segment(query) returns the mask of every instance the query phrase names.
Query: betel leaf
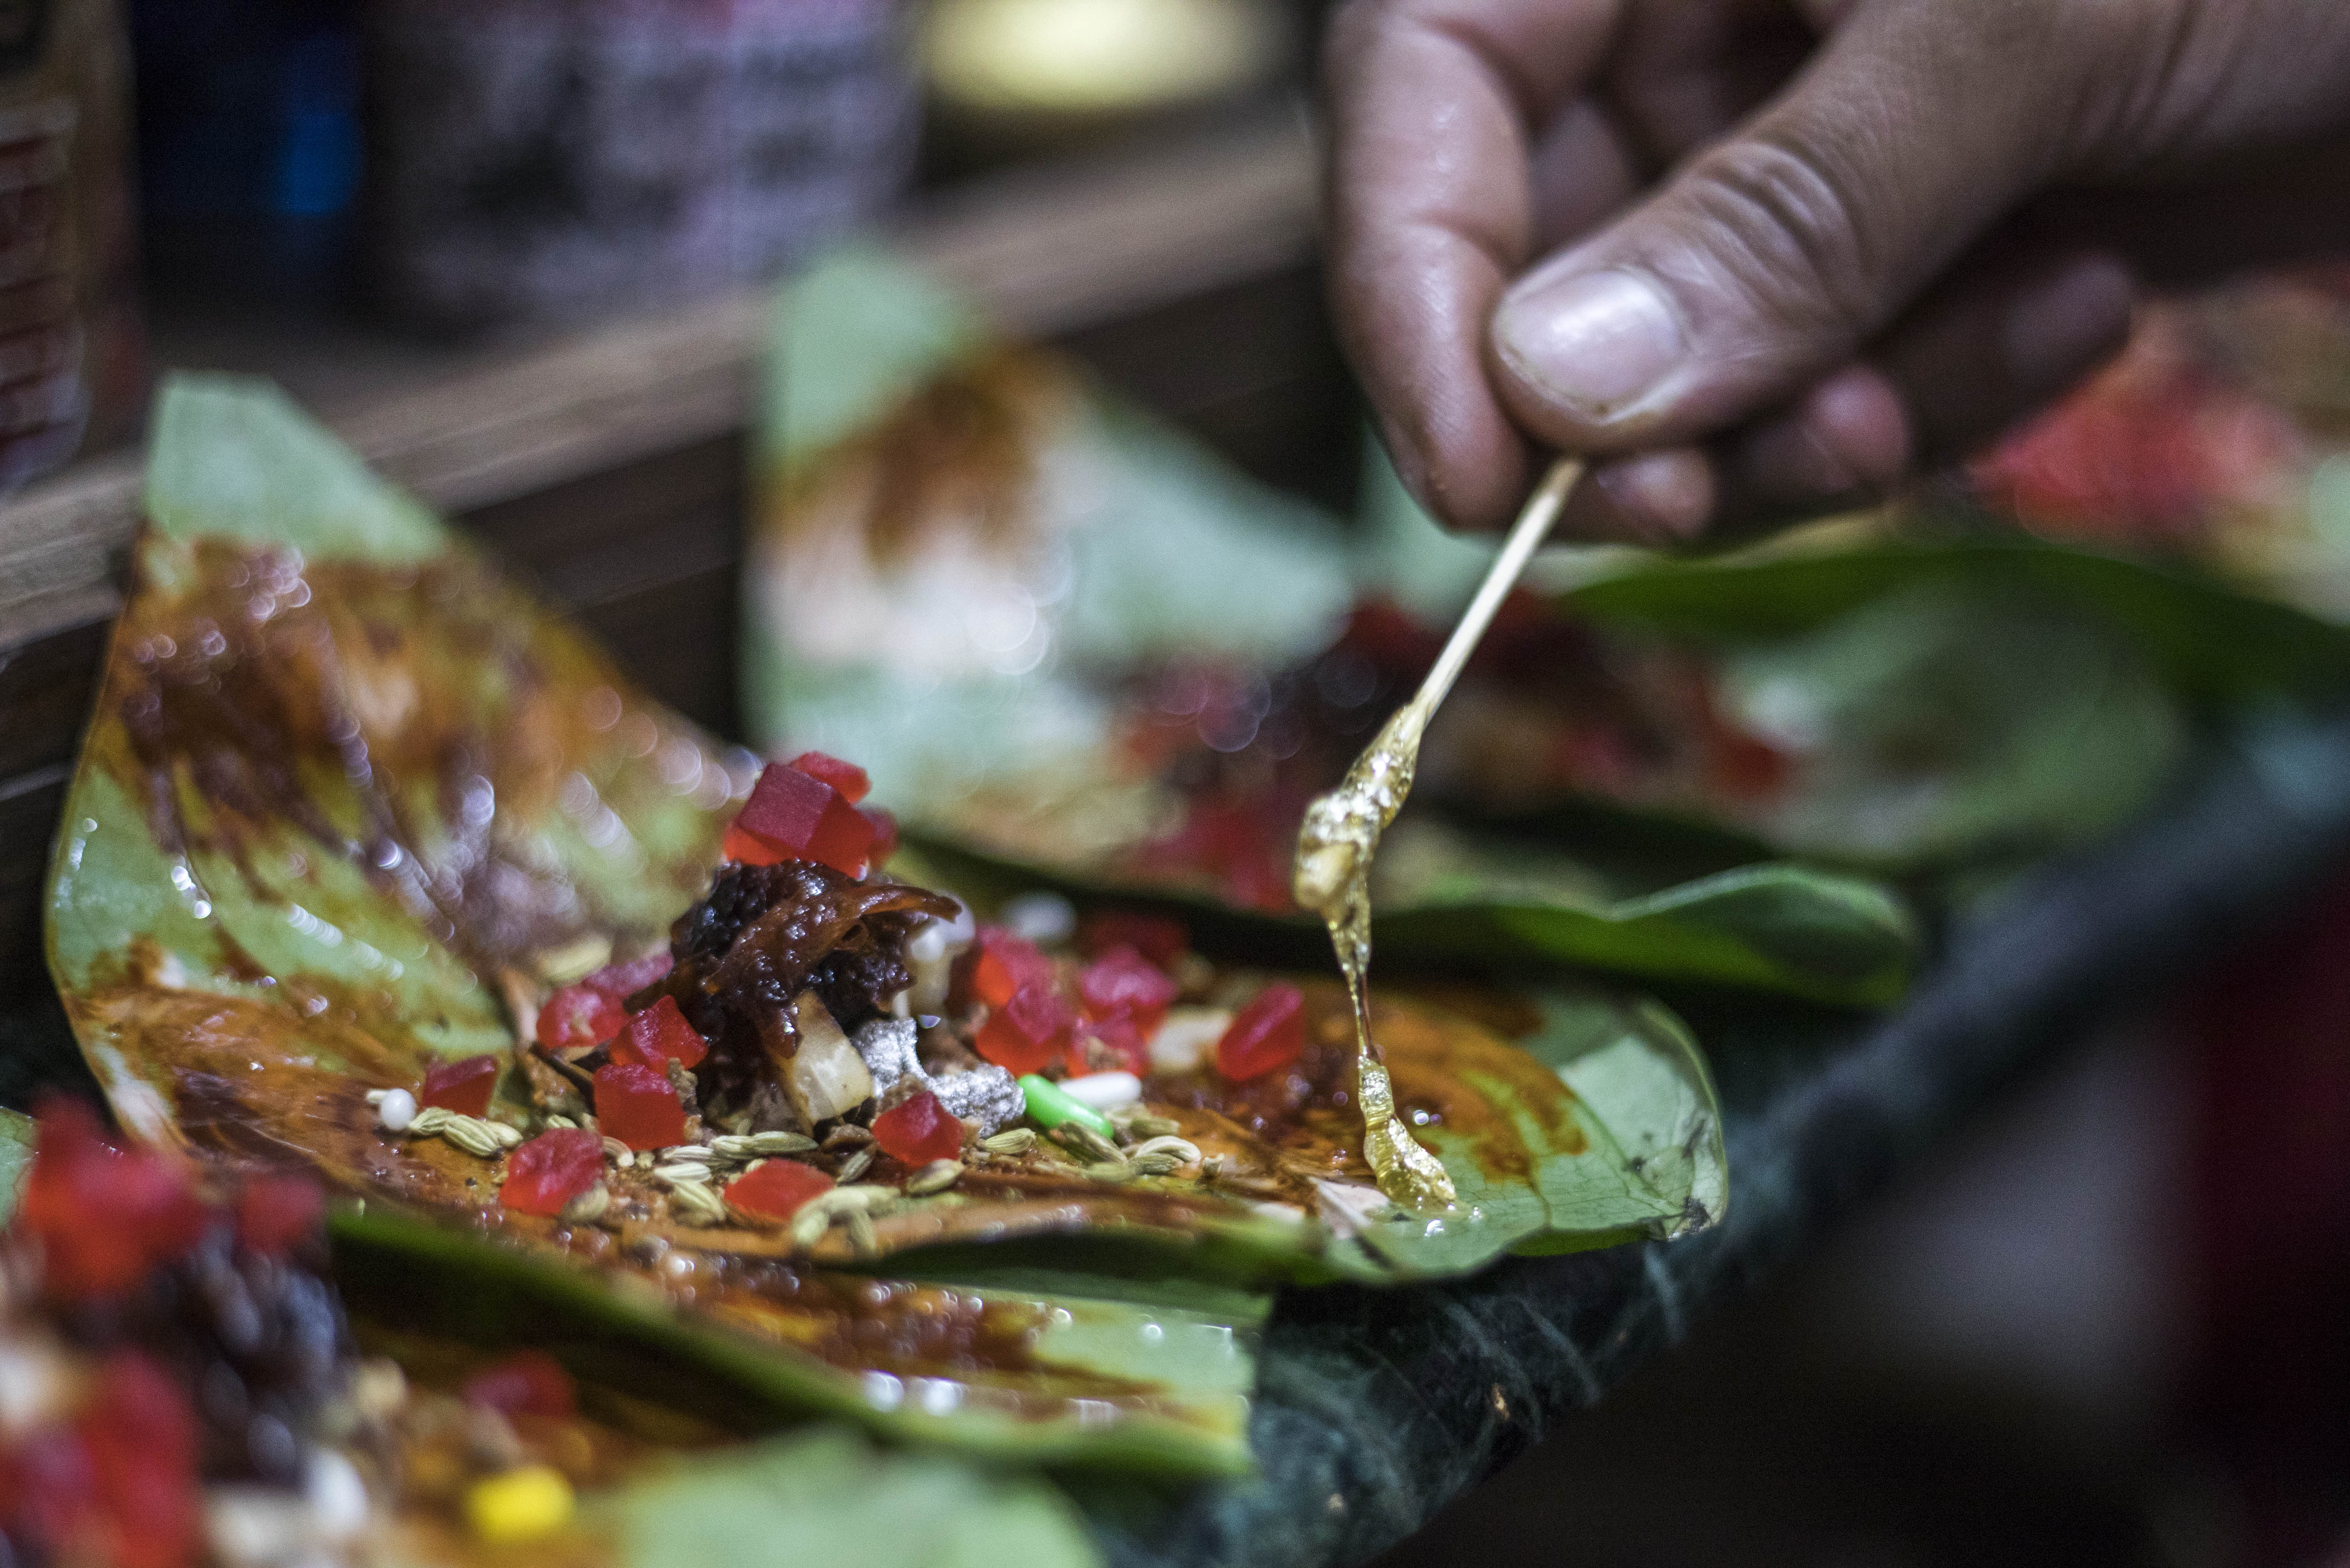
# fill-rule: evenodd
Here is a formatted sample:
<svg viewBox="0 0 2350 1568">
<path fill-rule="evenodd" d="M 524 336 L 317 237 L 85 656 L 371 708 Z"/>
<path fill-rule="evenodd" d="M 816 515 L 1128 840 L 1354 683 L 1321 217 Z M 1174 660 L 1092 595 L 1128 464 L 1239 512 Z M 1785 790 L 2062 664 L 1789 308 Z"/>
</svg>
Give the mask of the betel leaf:
<svg viewBox="0 0 2350 1568">
<path fill-rule="evenodd" d="M 879 1450 L 852 1433 L 824 1431 L 693 1458 L 588 1503 L 582 1523 L 614 1542 L 621 1568 L 803 1568 L 806 1564 L 855 1563 L 860 1568 L 1091 1568 L 1100 1557 L 1069 1501 L 1043 1480 L 983 1470 L 940 1457 Z"/>
<path fill-rule="evenodd" d="M 416 546 L 412 512 L 272 393 L 236 384 L 180 381 L 166 394 L 155 433 L 154 513 L 192 528 L 257 496 L 277 510 L 236 535 L 146 533 L 69 800 L 49 887 L 48 955 L 70 1020 L 122 1123 L 138 1137 L 223 1157 L 307 1164 L 334 1189 L 460 1224 L 411 1234 L 411 1251 L 435 1253 L 452 1298 L 478 1299 L 492 1280 L 563 1280 L 619 1337 L 673 1338 L 680 1355 L 772 1397 L 946 1441 L 1191 1472 L 1244 1469 L 1249 1319 L 1108 1303 L 898 1286 L 779 1259 L 741 1264 L 624 1210 L 617 1232 L 501 1211 L 495 1168 L 437 1139 L 402 1140 L 377 1129 L 366 1091 L 415 1085 L 436 1056 L 510 1051 L 516 1033 L 502 993 L 590 942 L 641 941 L 703 890 L 734 784 L 726 756 L 685 723 L 641 699 L 601 656 L 445 535 L 432 554 Z M 1204 1336 L 1222 1355 L 1193 1361 L 1167 1348 Z M 245 471 L 282 465 L 303 483 L 255 481 Z M 1055 1338 L 1061 1314 L 1100 1332 Z"/>
<path fill-rule="evenodd" d="M 1711 644 L 1764 642 L 1809 632 L 1883 597 L 1930 582 L 1953 581 L 1978 587 L 1991 597 L 2018 594 L 2088 611 L 2126 637 L 2169 689 L 2197 703 L 2216 703 L 2280 693 L 2324 694 L 2350 677 L 2350 630 L 2295 608 L 2253 596 L 2188 569 L 2008 536 L 1920 540 L 1697 561 L 1656 561 L 1576 588 L 1564 597 L 1578 613 L 1602 622 L 1639 627 Z"/>
<path fill-rule="evenodd" d="M 1382 877 L 1375 903 L 1375 950 L 1384 972 L 1456 967 L 1464 960 L 1486 972 L 1565 965 L 1656 979 L 1741 986 L 1843 1005 L 1877 1006 L 1898 998 L 1921 946 L 1918 925 L 1903 899 L 1876 880 L 1787 862 L 1761 861 L 1659 887 L 1632 887 L 1546 845 L 1451 833 L 1428 823 L 1420 835 L 1400 830 L 1382 857 L 1413 861 L 1415 846 L 1440 836 L 1449 848 Z M 1298 966 L 1328 964 L 1328 939 L 1319 922 L 1307 916 L 1242 909 L 1161 881 L 1124 880 L 986 853 L 967 837 L 916 834 L 923 854 L 951 878 L 1001 889 L 1044 886 L 1082 901 L 1147 905 L 1177 913 L 1219 946 Z"/>
<path fill-rule="evenodd" d="M 1721 704 L 1790 757 L 1789 779 L 1777 794 L 1736 806 L 1736 820 L 1776 845 L 1817 855 L 1918 864 L 2031 853 L 2087 839 L 2124 821 L 2149 800 L 2185 754 L 2188 731 L 2178 707 L 2126 641 L 2095 619 L 2034 593 L 1942 577 L 1887 593 L 1799 637 L 1722 655 Z"/>
<path fill-rule="evenodd" d="M 408 1330 L 481 1345 L 529 1345 L 557 1355 L 586 1379 L 754 1429 L 812 1413 L 846 1418 L 891 1438 L 932 1442 L 1011 1461 L 1121 1468 L 1168 1474 L 1238 1473 L 1247 1469 L 1244 1432 L 1255 1335 L 1271 1306 L 1267 1294 L 1231 1287 L 1118 1293 L 1063 1273 L 999 1282 L 938 1269 L 924 1282 L 810 1272 L 796 1283 L 800 1296 L 829 1295 L 839 1311 L 797 1310 L 729 1289 L 724 1263 L 680 1251 L 674 1280 L 718 1301 L 716 1312 L 681 1312 L 673 1294 L 632 1271 L 588 1269 L 530 1248 L 504 1245 L 372 1206 L 338 1209 L 330 1219 L 338 1282 L 354 1310 Z M 772 1337 L 741 1332 L 762 1322 L 811 1354 L 776 1355 Z"/>
</svg>

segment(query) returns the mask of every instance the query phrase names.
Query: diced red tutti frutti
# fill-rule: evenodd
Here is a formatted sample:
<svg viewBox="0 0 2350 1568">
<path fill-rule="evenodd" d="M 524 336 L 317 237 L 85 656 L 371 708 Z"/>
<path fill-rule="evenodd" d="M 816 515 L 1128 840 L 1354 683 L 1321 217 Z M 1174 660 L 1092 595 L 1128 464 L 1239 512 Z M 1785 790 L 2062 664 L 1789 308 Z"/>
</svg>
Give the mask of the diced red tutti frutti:
<svg viewBox="0 0 2350 1568">
<path fill-rule="evenodd" d="M 595 1107 L 599 1130 L 637 1150 L 671 1147 L 684 1141 L 685 1112 L 678 1092 L 663 1072 L 639 1063 L 613 1061 L 601 1068 L 593 1076 Z"/>
<path fill-rule="evenodd" d="M 909 1166 L 957 1158 L 961 1152 L 965 1127 L 931 1092 L 922 1090 L 876 1116 L 871 1127 L 874 1140 L 886 1154 Z"/>
<path fill-rule="evenodd" d="M 199 1515 L 195 1422 L 184 1397 L 170 1377 L 142 1354 L 124 1348 L 111 1354 L 99 1373 L 93 1395 L 71 1424 L 36 1431 L 5 1458 L 5 1532 L 32 1559 L 104 1563 L 122 1568 L 181 1568 L 195 1556 Z"/>
<path fill-rule="evenodd" d="M 102 1136 L 94 1115 L 78 1102 L 55 1098 L 43 1106 L 36 1158 L 25 1184 L 16 1219 L 43 1242 L 44 1286 L 50 1294 L 69 1299 L 118 1293 L 135 1283 L 154 1267 L 182 1255 L 200 1239 L 211 1218 L 182 1168 L 151 1151 L 120 1151 Z"/>
<path fill-rule="evenodd" d="M 541 1350 L 527 1348 L 515 1352 L 466 1380 L 462 1388 L 462 1397 L 467 1405 L 494 1409 L 508 1416 L 527 1415 L 565 1420 L 577 1414 L 576 1388 L 570 1375 L 554 1356 Z"/>
<path fill-rule="evenodd" d="M 582 1128 L 555 1128 L 518 1146 L 508 1158 L 508 1172 L 499 1194 L 504 1207 L 524 1213 L 550 1216 L 559 1213 L 567 1203 L 597 1184 L 602 1176 L 603 1152 L 599 1133 Z"/>
<path fill-rule="evenodd" d="M 626 1023 L 628 1014 L 620 1000 L 584 981 L 556 991 L 541 1009 L 534 1032 L 539 1044 L 550 1052 L 590 1048 L 610 1038 Z"/>
<path fill-rule="evenodd" d="M 1180 992 L 1176 982 L 1128 945 L 1112 949 L 1079 974 L 1077 990 L 1088 1017 L 1096 1020 L 1125 1016 L 1146 1034 L 1157 1029 Z"/>
<path fill-rule="evenodd" d="M 673 998 L 663 996 L 653 1006 L 630 1017 L 612 1043 L 612 1059 L 661 1069 L 666 1062 L 672 1059 L 690 1071 L 707 1055 L 707 1044 L 685 1019 Z"/>
<path fill-rule="evenodd" d="M 1303 996 L 1296 987 L 1283 981 L 1267 986 L 1239 1010 L 1215 1047 L 1217 1071 L 1228 1080 L 1242 1081 L 1257 1077 L 1294 1063 L 1304 1052 L 1305 1038 Z"/>
<path fill-rule="evenodd" d="M 1035 981 L 1023 985 L 1003 1006 L 993 1008 L 977 1033 L 974 1044 L 981 1057 L 1016 1075 L 1038 1073 L 1066 1051 L 1075 1022 L 1071 1008 L 1047 983 Z"/>
<path fill-rule="evenodd" d="M 992 1008 L 1004 1008 L 1022 989 L 1035 984 L 1050 989 L 1055 977 L 1053 962 L 1034 945 L 1002 927 L 983 926 L 976 930 L 970 965 L 970 987 L 974 995 Z"/>
<path fill-rule="evenodd" d="M 723 1193 L 728 1206 L 777 1222 L 788 1220 L 806 1202 L 836 1185 L 827 1174 L 800 1161 L 775 1158 L 764 1162 L 727 1185 Z"/>
<path fill-rule="evenodd" d="M 590 1048 L 611 1038 L 627 1022 L 626 998 L 666 975 L 673 964 L 672 955 L 664 950 L 637 960 L 606 966 L 585 978 L 555 992 L 541 1011 L 534 1032 L 539 1043 L 551 1051 Z"/>
<path fill-rule="evenodd" d="M 751 794 L 726 834 L 723 853 L 727 858 L 753 865 L 773 864 L 788 858 L 813 861 L 853 877 L 864 877 L 876 834 L 875 826 L 834 786 L 785 763 L 770 763 L 763 772 Z"/>
<path fill-rule="evenodd" d="M 249 1252 L 265 1256 L 281 1256 L 292 1251 L 317 1231 L 324 1214 L 324 1197 L 316 1182 L 306 1177 L 291 1175 L 258 1175 L 248 1179 L 237 1196 L 235 1209 L 238 1243 Z"/>
<path fill-rule="evenodd" d="M 820 752 L 810 750 L 792 758 L 786 765 L 833 787 L 851 805 L 860 803 L 870 790 L 869 777 L 863 768 Z"/>
<path fill-rule="evenodd" d="M 503 1064 L 496 1055 L 484 1054 L 455 1061 L 436 1063 L 428 1068 L 418 1100 L 421 1106 L 439 1106 L 464 1116 L 478 1117 L 486 1113 Z"/>
<path fill-rule="evenodd" d="M 1078 949 L 1096 960 L 1122 946 L 1133 949 L 1151 963 L 1164 969 L 1171 967 L 1189 948 L 1189 933 L 1180 920 L 1134 910 L 1111 909 L 1091 911 L 1080 922 L 1077 937 Z"/>
</svg>

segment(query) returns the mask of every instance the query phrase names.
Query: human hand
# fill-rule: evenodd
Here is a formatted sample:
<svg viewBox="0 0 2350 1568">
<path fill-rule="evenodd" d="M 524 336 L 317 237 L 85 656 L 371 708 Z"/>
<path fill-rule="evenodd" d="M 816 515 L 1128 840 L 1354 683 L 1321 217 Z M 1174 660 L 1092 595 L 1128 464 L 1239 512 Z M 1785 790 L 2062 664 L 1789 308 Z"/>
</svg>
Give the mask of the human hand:
<svg viewBox="0 0 2350 1568">
<path fill-rule="evenodd" d="M 1333 147 L 1328 194 L 1332 287 L 1340 330 L 1403 479 L 1440 518 L 1464 529 L 1501 526 L 1530 487 L 1539 446 L 1605 455 L 1560 526 L 1581 536 L 1686 541 L 1714 526 L 1864 499 L 1922 465 L 1961 453 L 2061 392 L 2122 344 L 2139 282 L 2179 282 L 2350 242 L 2350 5 L 2320 0 L 1353 0 L 1334 19 L 1326 63 Z"/>
</svg>

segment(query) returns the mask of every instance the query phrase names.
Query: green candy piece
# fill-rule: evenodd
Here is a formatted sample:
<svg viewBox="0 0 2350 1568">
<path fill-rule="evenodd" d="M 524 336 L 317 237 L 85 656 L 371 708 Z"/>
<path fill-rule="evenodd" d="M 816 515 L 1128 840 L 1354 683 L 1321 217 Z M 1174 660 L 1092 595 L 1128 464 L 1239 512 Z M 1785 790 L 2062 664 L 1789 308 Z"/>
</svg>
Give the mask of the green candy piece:
<svg viewBox="0 0 2350 1568">
<path fill-rule="evenodd" d="M 1047 1132 L 1071 1121 L 1093 1130 L 1105 1138 L 1115 1140 L 1115 1130 L 1110 1121 L 1097 1111 L 1069 1096 L 1049 1080 L 1033 1074 L 1017 1079 L 1025 1096 L 1026 1116 Z"/>
</svg>

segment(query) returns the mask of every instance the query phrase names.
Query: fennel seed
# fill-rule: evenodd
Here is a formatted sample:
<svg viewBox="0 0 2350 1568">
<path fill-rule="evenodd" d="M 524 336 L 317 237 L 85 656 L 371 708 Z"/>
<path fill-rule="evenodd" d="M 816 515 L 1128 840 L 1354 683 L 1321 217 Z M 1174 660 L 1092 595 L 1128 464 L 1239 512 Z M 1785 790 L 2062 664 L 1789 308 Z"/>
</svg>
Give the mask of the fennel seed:
<svg viewBox="0 0 2350 1568">
<path fill-rule="evenodd" d="M 565 1204 L 559 1212 L 558 1218 L 567 1223 L 577 1224 L 593 1223 L 603 1216 L 609 1207 L 611 1199 L 609 1189 L 599 1181 L 574 1197 Z"/>
<path fill-rule="evenodd" d="M 869 1145 L 860 1148 L 847 1158 L 840 1168 L 837 1179 L 843 1184 L 853 1182 L 868 1169 L 875 1161 L 874 1149 Z"/>
<path fill-rule="evenodd" d="M 1035 1147 L 1037 1137 L 1034 1130 L 1026 1127 L 1016 1127 L 997 1133 L 981 1141 L 981 1147 L 992 1155 L 1015 1156 L 1024 1155 Z"/>
<path fill-rule="evenodd" d="M 944 1190 L 953 1186 L 965 1170 L 965 1167 L 954 1159 L 939 1159 L 927 1164 L 906 1181 L 903 1190 L 910 1196 L 925 1196 Z"/>
</svg>

